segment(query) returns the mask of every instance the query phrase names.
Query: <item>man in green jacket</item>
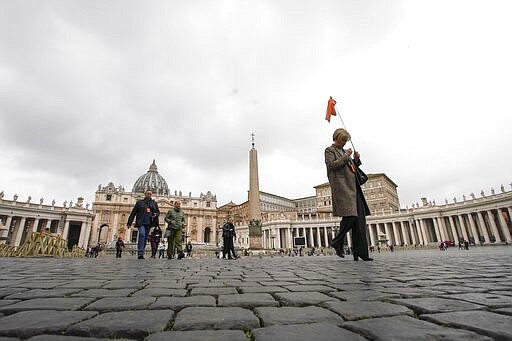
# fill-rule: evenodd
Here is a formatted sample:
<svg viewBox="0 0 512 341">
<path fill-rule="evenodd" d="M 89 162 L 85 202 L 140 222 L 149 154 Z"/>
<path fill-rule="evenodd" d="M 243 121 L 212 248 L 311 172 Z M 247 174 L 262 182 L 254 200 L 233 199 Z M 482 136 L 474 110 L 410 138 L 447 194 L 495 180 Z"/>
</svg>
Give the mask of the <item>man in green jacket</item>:
<svg viewBox="0 0 512 341">
<path fill-rule="evenodd" d="M 174 258 L 175 250 L 178 254 L 177 258 L 180 259 L 184 257 L 182 239 L 182 228 L 186 225 L 183 211 L 181 209 L 181 201 L 174 201 L 174 207 L 170 209 L 167 213 L 165 217 L 165 221 L 168 225 L 166 230 L 166 234 L 168 243 L 167 255 L 168 259 Z"/>
</svg>

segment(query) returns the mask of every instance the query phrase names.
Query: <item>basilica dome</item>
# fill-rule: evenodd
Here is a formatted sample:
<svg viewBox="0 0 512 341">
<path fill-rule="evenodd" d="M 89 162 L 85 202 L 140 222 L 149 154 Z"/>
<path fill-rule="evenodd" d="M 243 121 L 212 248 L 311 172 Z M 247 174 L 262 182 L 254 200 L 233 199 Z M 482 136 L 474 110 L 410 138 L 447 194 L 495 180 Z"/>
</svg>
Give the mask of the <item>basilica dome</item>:
<svg viewBox="0 0 512 341">
<path fill-rule="evenodd" d="M 152 164 L 151 164 L 147 173 L 139 177 L 135 183 L 133 187 L 132 192 L 137 193 L 143 193 L 147 190 L 151 190 L 155 195 L 169 195 L 169 189 L 166 181 L 159 173 L 158 175 L 157 167 L 154 159 Z"/>
</svg>

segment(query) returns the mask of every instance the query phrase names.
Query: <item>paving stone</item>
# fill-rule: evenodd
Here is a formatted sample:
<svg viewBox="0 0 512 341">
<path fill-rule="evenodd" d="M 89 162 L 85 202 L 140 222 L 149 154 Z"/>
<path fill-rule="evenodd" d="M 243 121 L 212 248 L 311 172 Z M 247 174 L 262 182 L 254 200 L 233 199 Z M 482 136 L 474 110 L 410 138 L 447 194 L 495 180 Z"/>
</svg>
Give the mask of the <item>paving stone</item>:
<svg viewBox="0 0 512 341">
<path fill-rule="evenodd" d="M 342 316 L 346 320 L 353 320 L 398 315 L 413 315 L 413 311 L 403 306 L 384 302 L 355 302 L 351 301 L 343 302 L 338 301 L 336 302 L 326 302 L 320 305 Z"/>
<path fill-rule="evenodd" d="M 145 285 L 142 281 L 138 280 L 112 280 L 102 286 L 102 288 L 107 289 L 124 289 L 128 288 L 141 289 L 146 286 Z"/>
<path fill-rule="evenodd" d="M 246 330 L 256 328 L 260 326 L 258 318 L 249 310 L 237 307 L 232 307 L 228 308 L 222 307 L 190 307 L 182 309 L 177 315 L 172 330 L 193 330 L 216 329 L 241 329 Z"/>
<path fill-rule="evenodd" d="M 0 341 L 21 341 L 21 339 L 13 337 L 1 337 L 0 335 Z"/>
<path fill-rule="evenodd" d="M 123 337 L 140 339 L 152 333 L 163 331 L 168 325 L 174 316 L 173 310 L 161 310 L 155 311 L 143 310 L 136 311 L 110 312 L 98 315 L 91 319 L 81 322 L 70 327 L 66 333 L 70 335 L 110 338 L 118 338 Z"/>
<path fill-rule="evenodd" d="M 298 306 L 317 305 L 323 302 L 330 301 L 336 301 L 336 298 L 331 297 L 319 292 L 287 292 L 285 293 L 275 293 L 275 295 L 282 305 L 287 306 Z"/>
<path fill-rule="evenodd" d="M 469 302 L 477 303 L 492 308 L 496 308 L 512 306 L 512 297 L 503 295 L 498 295 L 487 293 L 471 293 L 467 294 L 461 294 L 445 295 L 441 297 L 463 300 Z"/>
<path fill-rule="evenodd" d="M 380 289 L 381 292 L 394 294 L 403 297 L 419 297 L 432 296 L 444 294 L 446 292 L 427 289 L 420 288 L 416 287 L 412 288 L 407 288 L 401 287 L 403 288 L 384 288 Z"/>
<path fill-rule="evenodd" d="M 500 340 L 512 340 L 512 316 L 508 316 L 486 311 L 466 311 L 462 312 L 456 312 L 444 313 L 421 315 L 419 318 L 449 326 L 471 330 L 484 335 Z"/>
<path fill-rule="evenodd" d="M 333 288 L 329 286 L 321 285 L 293 285 L 289 286 L 285 286 L 285 288 L 292 292 L 320 292 L 325 293 L 332 292 Z"/>
<path fill-rule="evenodd" d="M 165 341 L 169 340 L 186 341 L 205 341 L 218 340 L 241 341 L 249 341 L 244 332 L 240 330 L 193 330 L 191 331 L 173 331 L 157 333 L 151 335 L 144 339 L 144 341 Z"/>
<path fill-rule="evenodd" d="M 290 292 L 286 289 L 281 287 L 275 286 L 245 286 L 243 287 L 238 287 L 239 291 L 244 294 L 249 293 L 267 293 L 286 292 Z"/>
<path fill-rule="evenodd" d="M 78 280 L 74 280 L 67 283 L 63 285 L 60 285 L 59 288 L 71 288 L 88 289 L 92 289 L 99 288 L 103 285 L 107 283 L 108 282 L 104 280 L 86 279 L 80 279 Z"/>
<path fill-rule="evenodd" d="M 139 310 L 146 309 L 151 305 L 157 300 L 153 297 L 126 297 L 122 298 L 116 297 L 106 297 L 98 300 L 85 307 L 84 310 L 101 311 L 105 312 L 108 311 Z"/>
<path fill-rule="evenodd" d="M 494 312 L 495 312 L 508 315 L 512 315 L 512 307 L 508 307 L 510 308 L 503 308 L 495 309 Z"/>
<path fill-rule="evenodd" d="M 427 341 L 436 340 L 464 341 L 471 340 L 481 340 L 490 341 L 494 339 L 469 331 L 450 328 L 440 326 L 436 324 L 423 321 L 407 316 L 395 316 L 393 317 L 386 317 L 345 322 L 344 327 L 361 334 L 370 339 L 382 341 L 394 341 L 401 340 L 406 341 L 415 340 L 423 340 Z"/>
<path fill-rule="evenodd" d="M 55 289 L 32 289 L 18 293 L 13 294 L 4 298 L 9 299 L 24 299 L 45 298 L 56 297 L 71 296 L 71 294 L 76 293 L 82 289 L 75 289 L 57 288 Z"/>
<path fill-rule="evenodd" d="M 143 289 L 138 291 L 132 294 L 132 297 L 147 296 L 157 297 L 162 296 L 180 296 L 182 297 L 187 295 L 187 290 L 185 289 L 179 289 L 159 288 L 145 288 Z"/>
<path fill-rule="evenodd" d="M 274 299 L 271 294 L 265 293 L 250 293 L 246 294 L 226 295 L 219 295 L 218 300 L 218 306 L 230 307 L 234 307 L 253 308 L 257 306 L 278 306 L 279 302 Z"/>
<path fill-rule="evenodd" d="M 27 340 L 28 341 L 106 341 L 111 339 L 105 338 L 84 337 L 76 336 L 54 335 L 38 335 L 40 336 L 35 336 Z M 116 339 L 116 341 L 132 341 L 135 339 L 129 339 L 124 338 L 120 339 Z M 0 341 L 2 341 L 1 337 Z"/>
<path fill-rule="evenodd" d="M 13 287 L 11 288 L 0 288 L 0 298 L 3 298 L 10 295 L 14 294 L 19 293 L 30 290 L 31 289 L 25 288 L 19 288 Z"/>
<path fill-rule="evenodd" d="M 399 299 L 391 299 L 390 302 L 404 305 L 415 311 L 418 314 L 430 313 L 447 312 L 454 311 L 477 310 L 485 309 L 485 306 L 459 300 L 449 299 L 437 297 L 430 297 L 428 298 L 421 298 Z"/>
<path fill-rule="evenodd" d="M 20 300 L 8 299 L 4 299 L 0 301 L 0 307 L 7 306 L 9 306 L 16 303 L 20 302 Z"/>
<path fill-rule="evenodd" d="M 30 310 L 77 310 L 85 306 L 95 300 L 92 298 L 39 298 L 37 299 L 32 299 L 18 302 L 14 304 L 9 305 L 2 307 L 0 307 L 0 311 L 7 313 L 11 313 L 16 312 Z"/>
<path fill-rule="evenodd" d="M 104 289 L 98 288 L 100 289 L 88 289 L 80 291 L 71 295 L 71 297 L 93 297 L 97 298 L 108 297 L 127 297 L 131 295 L 136 289 Z"/>
<path fill-rule="evenodd" d="M 340 325 L 343 323 L 343 319 L 338 315 L 326 309 L 309 305 L 308 307 L 281 307 L 277 308 L 271 307 L 259 307 L 254 309 L 255 314 L 262 320 L 263 326 L 267 326 L 285 324 L 296 324 L 313 323 L 324 322 L 332 324 Z"/>
<path fill-rule="evenodd" d="M 96 316 L 98 312 L 72 311 L 34 310 L 30 311 L 24 311 L 0 318 L 0 335 L 9 336 L 14 336 L 22 338 L 27 338 L 33 336 L 44 334 L 54 334 L 63 333 L 70 325 Z"/>
<path fill-rule="evenodd" d="M 326 341 L 338 340 L 355 341 L 362 341 L 366 339 L 357 334 L 332 324 L 324 323 L 313 323 L 309 324 L 281 325 L 277 325 L 251 330 L 255 341 L 265 341 L 288 340 L 294 340 L 298 341 L 303 340 Z"/>
<path fill-rule="evenodd" d="M 371 291 L 354 291 L 350 292 L 346 291 L 341 291 L 329 292 L 328 295 L 339 299 L 345 301 L 374 301 L 383 300 L 395 297 L 398 297 L 398 295 L 387 293 L 383 293 L 379 291 Z"/>
<path fill-rule="evenodd" d="M 215 287 L 213 288 L 195 288 L 191 290 L 191 295 L 209 295 L 216 296 L 221 295 L 238 294 L 238 292 L 236 288 L 232 287 Z"/>
<path fill-rule="evenodd" d="M 196 295 L 198 296 L 182 297 L 161 297 L 157 298 L 156 302 L 151 305 L 148 309 L 171 309 L 177 311 L 187 307 L 197 307 L 201 306 L 206 307 L 216 307 L 216 300 L 214 296 Z"/>
</svg>

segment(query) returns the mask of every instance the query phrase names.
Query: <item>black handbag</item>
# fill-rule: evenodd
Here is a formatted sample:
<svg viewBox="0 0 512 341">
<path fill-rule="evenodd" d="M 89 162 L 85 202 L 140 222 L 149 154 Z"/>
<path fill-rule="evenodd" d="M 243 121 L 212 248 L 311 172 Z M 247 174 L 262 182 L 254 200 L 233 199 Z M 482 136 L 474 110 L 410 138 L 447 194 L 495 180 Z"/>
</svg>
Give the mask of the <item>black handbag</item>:
<svg viewBox="0 0 512 341">
<path fill-rule="evenodd" d="M 360 185 L 362 185 L 367 182 L 368 178 L 368 176 L 358 167 L 356 167 L 356 177 L 359 184 Z"/>
</svg>

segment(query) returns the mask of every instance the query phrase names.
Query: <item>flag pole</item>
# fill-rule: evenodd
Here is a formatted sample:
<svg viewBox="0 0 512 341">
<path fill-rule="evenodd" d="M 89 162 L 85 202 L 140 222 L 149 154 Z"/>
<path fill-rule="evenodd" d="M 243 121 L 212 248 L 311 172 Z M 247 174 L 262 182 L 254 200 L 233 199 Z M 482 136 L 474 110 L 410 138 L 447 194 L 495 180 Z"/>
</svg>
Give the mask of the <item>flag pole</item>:
<svg viewBox="0 0 512 341">
<path fill-rule="evenodd" d="M 334 108 L 335 110 L 337 115 L 340 119 L 344 129 L 347 130 L 347 129 L 343 120 L 341 116 L 335 106 Z M 350 142 L 355 153 L 356 149 L 352 141 L 352 137 L 350 140 Z"/>
</svg>

